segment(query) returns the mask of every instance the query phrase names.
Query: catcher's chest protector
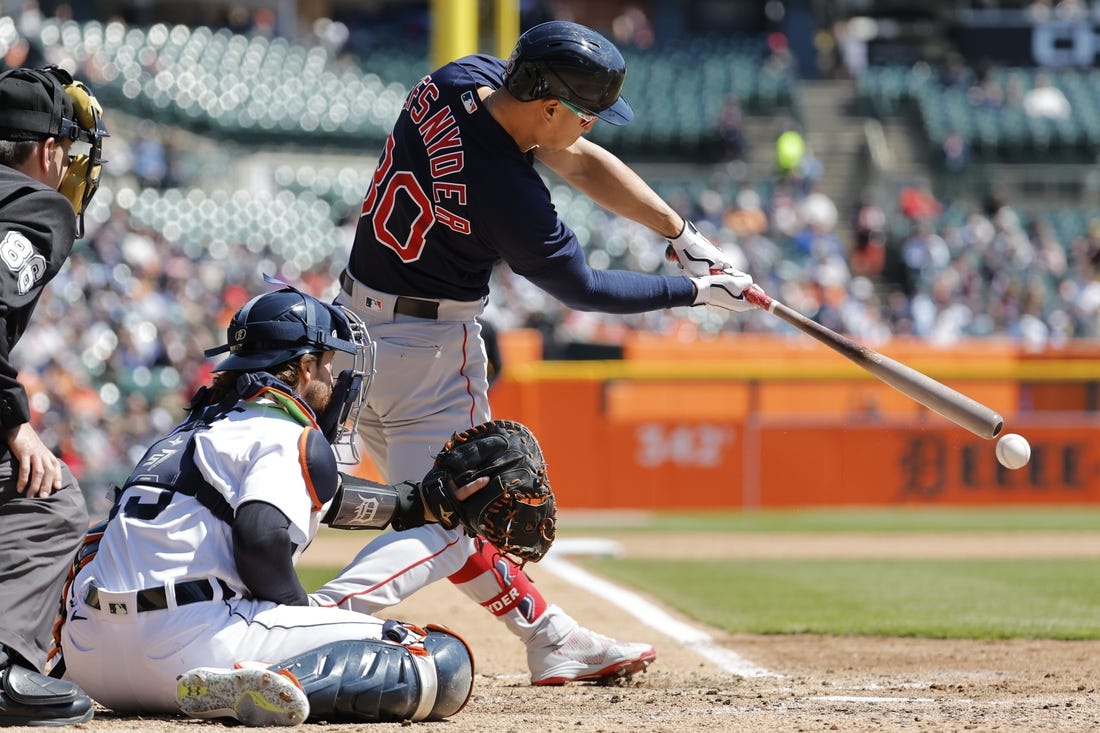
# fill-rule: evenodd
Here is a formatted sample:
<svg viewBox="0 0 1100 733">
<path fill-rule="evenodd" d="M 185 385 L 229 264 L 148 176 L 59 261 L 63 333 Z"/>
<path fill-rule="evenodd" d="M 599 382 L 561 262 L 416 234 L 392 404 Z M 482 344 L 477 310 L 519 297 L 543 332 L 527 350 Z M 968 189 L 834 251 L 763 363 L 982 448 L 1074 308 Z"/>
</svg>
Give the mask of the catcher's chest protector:
<svg viewBox="0 0 1100 733">
<path fill-rule="evenodd" d="M 194 436 L 196 432 L 208 429 L 211 422 L 225 414 L 226 410 L 221 410 L 210 416 L 197 411 L 191 413 L 188 420 L 172 433 L 153 444 L 128 478 L 116 498 L 116 503 L 111 512 L 112 519 L 121 507 L 126 515 L 140 519 L 153 519 L 171 500 L 175 492 L 195 497 L 220 520 L 232 524 L 234 512 L 229 503 L 201 474 L 194 462 Z M 118 503 L 126 490 L 135 485 L 158 487 L 165 490 L 155 504 L 140 502 L 137 497 L 131 497 L 122 508 Z"/>
</svg>

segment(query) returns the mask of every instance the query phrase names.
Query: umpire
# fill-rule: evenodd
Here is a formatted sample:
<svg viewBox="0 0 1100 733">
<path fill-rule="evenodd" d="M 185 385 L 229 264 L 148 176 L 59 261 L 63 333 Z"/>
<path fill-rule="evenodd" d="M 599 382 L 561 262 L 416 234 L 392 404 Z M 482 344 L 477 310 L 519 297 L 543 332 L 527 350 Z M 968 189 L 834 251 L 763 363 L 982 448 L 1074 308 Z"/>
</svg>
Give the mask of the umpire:
<svg viewBox="0 0 1100 733">
<path fill-rule="evenodd" d="M 77 236 L 82 236 L 82 215 L 99 182 L 101 139 L 107 134 L 99 118 L 100 108 L 86 87 L 58 67 L 40 69 L 17 68 L 0 74 L 0 425 L 4 438 L 0 445 L 0 633 L 0 725 L 68 725 L 89 721 L 93 716 L 92 701 L 74 683 L 41 675 L 66 573 L 88 526 L 87 507 L 76 479 L 31 427 L 27 395 L 10 360 L 11 351 L 26 329 L 41 293 L 67 260 Z"/>
</svg>

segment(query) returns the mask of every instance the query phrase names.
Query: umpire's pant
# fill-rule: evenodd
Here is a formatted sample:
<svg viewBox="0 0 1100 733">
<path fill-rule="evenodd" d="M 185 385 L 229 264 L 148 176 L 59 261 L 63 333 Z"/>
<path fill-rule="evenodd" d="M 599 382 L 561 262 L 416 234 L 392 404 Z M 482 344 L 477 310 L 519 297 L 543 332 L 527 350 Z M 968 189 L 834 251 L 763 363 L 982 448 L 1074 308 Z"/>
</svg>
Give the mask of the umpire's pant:
<svg viewBox="0 0 1100 733">
<path fill-rule="evenodd" d="M 46 497 L 28 498 L 16 492 L 17 464 L 5 447 L 0 463 L 0 620 L 0 643 L 19 655 L 40 671 L 44 668 L 54 622 L 58 613 L 61 593 L 76 552 L 88 529 L 88 513 L 84 497 L 75 478 L 63 464 L 62 487 Z"/>
</svg>

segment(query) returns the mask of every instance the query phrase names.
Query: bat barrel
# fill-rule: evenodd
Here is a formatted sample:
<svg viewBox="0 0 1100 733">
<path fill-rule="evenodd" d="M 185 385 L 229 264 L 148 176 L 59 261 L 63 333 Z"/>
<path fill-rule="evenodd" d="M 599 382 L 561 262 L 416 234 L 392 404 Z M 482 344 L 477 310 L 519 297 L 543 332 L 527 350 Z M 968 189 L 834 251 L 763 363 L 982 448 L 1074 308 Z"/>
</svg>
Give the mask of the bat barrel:
<svg viewBox="0 0 1100 733">
<path fill-rule="evenodd" d="M 921 404 L 984 439 L 996 438 L 1003 429 L 1004 419 L 994 410 L 910 367 L 883 355 L 827 328 L 765 294 L 758 286 L 754 285 L 744 291 L 745 299 L 764 310 L 768 311 L 841 354 L 885 383 Z"/>
</svg>

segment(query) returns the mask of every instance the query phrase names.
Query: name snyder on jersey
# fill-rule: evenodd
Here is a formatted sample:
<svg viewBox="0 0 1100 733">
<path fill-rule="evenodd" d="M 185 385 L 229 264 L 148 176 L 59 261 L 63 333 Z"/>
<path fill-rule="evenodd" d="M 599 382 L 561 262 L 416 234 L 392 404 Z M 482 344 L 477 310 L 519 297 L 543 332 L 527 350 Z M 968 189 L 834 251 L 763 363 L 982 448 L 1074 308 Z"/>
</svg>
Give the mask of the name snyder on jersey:
<svg viewBox="0 0 1100 733">
<path fill-rule="evenodd" d="M 375 239 L 394 250 L 403 261 L 410 262 L 419 258 L 427 232 L 438 221 L 457 233 L 467 235 L 471 233 L 470 221 L 448 209 L 444 204 L 453 202 L 459 206 L 466 206 L 467 184 L 451 179 L 463 170 L 464 162 L 461 133 L 449 104 L 438 104 L 439 89 L 429 76 L 425 76 L 410 92 L 403 107 L 416 127 L 428 158 L 428 166 L 432 179 L 430 197 L 423 189 L 411 172 L 405 171 L 392 172 L 394 139 L 392 134 L 387 138 L 385 150 L 361 210 L 361 217 L 371 217 Z M 418 210 L 413 220 L 409 236 L 405 238 L 392 234 L 387 225 L 401 191 Z"/>
</svg>

